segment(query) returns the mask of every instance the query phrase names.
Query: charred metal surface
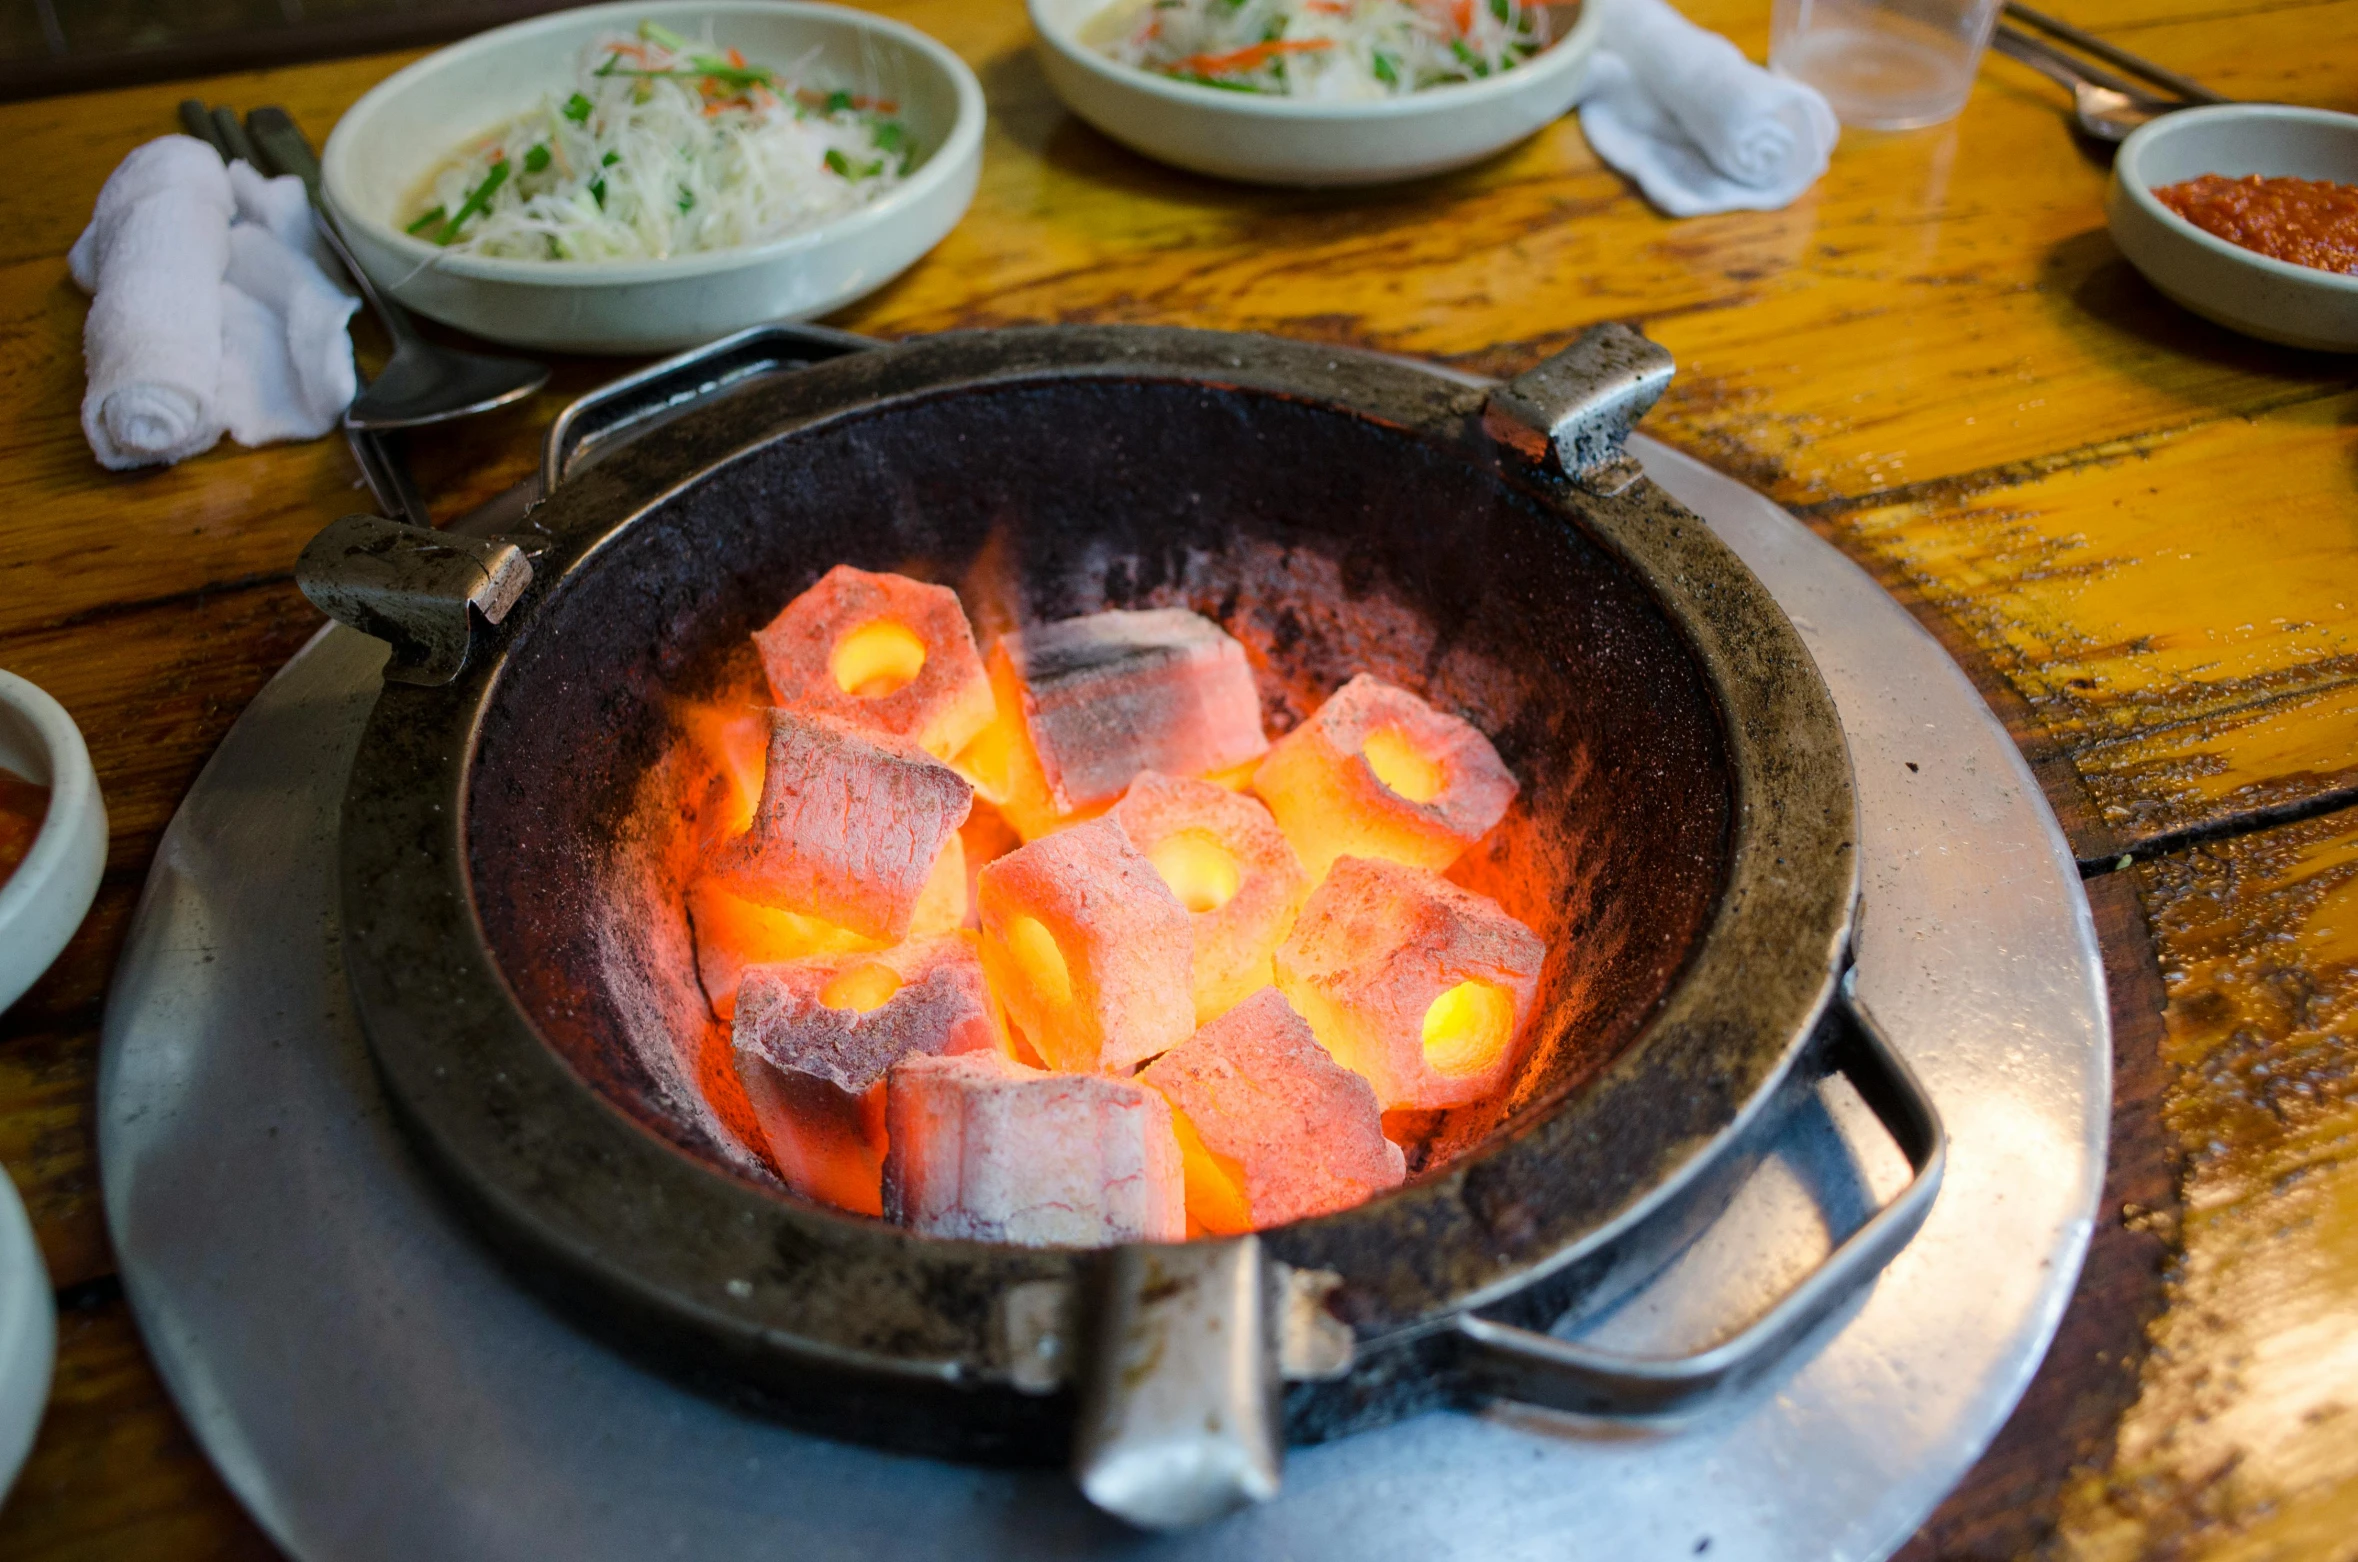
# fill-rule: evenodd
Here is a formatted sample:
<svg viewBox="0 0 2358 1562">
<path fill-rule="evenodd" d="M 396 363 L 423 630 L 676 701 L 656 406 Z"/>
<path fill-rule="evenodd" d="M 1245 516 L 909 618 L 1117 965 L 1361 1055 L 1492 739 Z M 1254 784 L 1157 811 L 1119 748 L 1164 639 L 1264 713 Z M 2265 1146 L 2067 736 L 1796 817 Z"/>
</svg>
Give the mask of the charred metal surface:
<svg viewBox="0 0 2358 1562">
<path fill-rule="evenodd" d="M 1414 1410 L 1451 1394 L 1439 1331 L 1458 1310 L 1562 1285 L 1618 1234 L 1689 1181 L 1772 1100 L 1829 995 L 1857 887 L 1848 761 L 1829 699 L 1789 622 L 1707 528 L 1647 483 L 1599 496 L 1536 469 L 1483 432 L 1483 393 L 1394 363 L 1267 339 L 1148 329 L 1065 329 L 948 336 L 838 359 L 690 411 L 578 474 L 534 515 L 554 541 L 501 653 L 442 690 L 387 687 L 346 798 L 345 897 L 352 978 L 377 1059 L 417 1136 L 502 1244 L 594 1327 L 703 1381 L 747 1385 L 810 1426 L 903 1447 L 1060 1461 L 1072 1403 L 1011 1349 L 1003 1298 L 1028 1283 L 1094 1296 L 1097 1256 L 936 1241 L 798 1201 L 742 1175 L 646 1070 L 630 1040 L 634 1016 L 603 961 L 601 874 L 642 773 L 671 743 L 670 701 L 719 684 L 750 631 L 837 561 L 955 584 L 984 629 L 1108 608 L 1186 605 L 1215 617 L 1247 644 L 1272 727 L 1288 727 L 1361 666 L 1416 689 L 1488 731 L 1525 788 L 1494 844 L 1455 871 L 1547 934 L 1551 954 L 1528 1064 L 1499 1100 L 1430 1120 L 1410 1186 L 1355 1210 L 1263 1234 L 1273 1260 L 1342 1277 L 1325 1306 L 1358 1341 L 1348 1375 L 1288 1389 L 1287 1432 L 1312 1438 Z"/>
<path fill-rule="evenodd" d="M 450 683 L 465 668 L 482 629 L 500 624 L 531 582 L 533 567 L 518 546 L 504 540 L 470 538 L 372 515 L 354 514 L 331 523 L 308 543 L 297 561 L 297 582 L 304 595 L 326 615 L 392 645 L 384 676 L 394 681 L 436 686 Z"/>
</svg>

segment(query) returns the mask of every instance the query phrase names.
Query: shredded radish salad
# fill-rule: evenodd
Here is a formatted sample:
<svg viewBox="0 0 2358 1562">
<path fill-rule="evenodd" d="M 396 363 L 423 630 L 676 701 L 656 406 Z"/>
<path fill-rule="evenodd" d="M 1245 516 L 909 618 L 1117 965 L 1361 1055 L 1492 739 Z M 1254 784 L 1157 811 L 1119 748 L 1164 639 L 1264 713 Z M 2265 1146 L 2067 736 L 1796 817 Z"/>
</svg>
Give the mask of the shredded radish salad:
<svg viewBox="0 0 2358 1562">
<path fill-rule="evenodd" d="M 1120 63 L 1212 88 L 1327 100 L 1371 100 L 1482 78 L 1513 68 L 1545 47 L 1551 35 L 1548 7 L 1523 0 L 1141 0 L 1137 5 L 1115 5 L 1089 33 L 1096 48 Z"/>
<path fill-rule="evenodd" d="M 747 63 L 739 51 L 691 41 L 654 23 L 643 23 L 636 34 L 602 36 L 586 50 L 571 90 L 547 94 L 541 104 L 452 157 L 410 206 L 409 233 L 459 253 L 549 261 L 645 260 L 758 243 L 794 233 L 869 203 L 898 184 L 910 169 L 910 143 L 893 104 L 798 84 L 792 72 Z"/>
</svg>

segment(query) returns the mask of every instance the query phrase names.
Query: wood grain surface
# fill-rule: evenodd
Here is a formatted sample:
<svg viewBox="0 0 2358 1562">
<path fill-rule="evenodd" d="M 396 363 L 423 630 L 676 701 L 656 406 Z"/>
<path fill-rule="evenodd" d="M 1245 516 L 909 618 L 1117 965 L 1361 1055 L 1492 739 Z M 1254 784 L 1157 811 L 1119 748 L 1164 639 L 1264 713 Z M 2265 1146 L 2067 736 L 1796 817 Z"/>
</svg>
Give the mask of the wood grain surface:
<svg viewBox="0 0 2358 1562">
<path fill-rule="evenodd" d="M 1682 374 L 1649 429 L 1764 488 L 1854 555 L 1944 635 L 2029 751 L 2087 868 L 2112 972 L 2119 1084 L 2105 1218 L 2054 1353 L 1985 1462 L 1910 1547 L 1911 1558 L 2358 1558 L 2358 1102 L 2352 1101 L 2358 997 L 2358 363 L 2244 341 L 2174 309 L 2128 269 L 2103 232 L 2104 167 L 2067 136 L 2056 90 L 1994 58 L 1959 121 L 1908 135 L 1847 134 L 1825 181 L 1785 212 L 1665 221 L 1597 162 L 1571 120 L 1465 173 L 1375 193 L 1258 192 L 1161 169 L 1067 115 L 1034 64 L 1016 0 L 893 0 L 883 8 L 941 37 L 977 67 L 993 111 L 982 187 L 970 217 L 928 260 L 835 323 L 887 336 L 964 326 L 1123 319 L 1262 330 L 1518 370 L 1601 319 L 1631 320 L 1675 352 Z M 32 1558 L 238 1558 L 271 1554 L 192 1445 L 144 1358 L 112 1275 L 90 1122 L 105 983 L 159 832 L 228 723 L 319 622 L 290 584 L 293 555 L 322 521 L 366 503 L 340 445 L 217 450 L 166 473 L 104 474 L 80 439 L 80 300 L 62 261 L 108 168 L 171 122 L 178 98 L 288 106 L 317 139 L 356 95 L 410 56 L 394 55 L 0 106 L 0 143 L 45 176 L 0 187 L 0 663 L 52 690 L 88 733 L 115 829 L 99 907 L 55 971 L 0 1021 L 0 1158 L 25 1194 L 64 1306 L 58 1388 L 32 1464 L 0 1512 L 0 1556 Z M 2358 0 L 2054 0 L 2070 17 L 2234 94 L 2358 110 Z M 532 404 L 415 442 L 419 471 L 447 517 L 527 472 L 539 424 L 618 364 L 573 360 Z M 1765 4 L 1691 0 L 1690 12 L 1762 54 Z"/>
</svg>

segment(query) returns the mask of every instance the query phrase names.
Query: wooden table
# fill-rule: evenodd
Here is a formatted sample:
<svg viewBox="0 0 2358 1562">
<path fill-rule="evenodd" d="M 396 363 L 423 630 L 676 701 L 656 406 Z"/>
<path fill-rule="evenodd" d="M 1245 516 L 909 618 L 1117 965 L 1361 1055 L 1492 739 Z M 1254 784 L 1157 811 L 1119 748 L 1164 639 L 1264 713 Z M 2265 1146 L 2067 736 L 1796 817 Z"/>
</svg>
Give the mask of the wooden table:
<svg viewBox="0 0 2358 1562">
<path fill-rule="evenodd" d="M 1946 636 L 2030 752 L 2087 869 L 2113 969 L 2120 1092 L 2104 1218 L 2058 1346 L 1991 1454 L 1911 1546 L 1912 1557 L 2358 1558 L 2358 362 L 2262 346 L 2187 317 L 2141 283 L 2104 234 L 2101 168 L 2068 138 L 2054 89 L 1994 58 L 1958 122 L 1910 135 L 1848 134 L 1825 181 L 1788 211 L 1666 222 L 1596 161 L 1571 121 L 1468 173 L 1379 194 L 1264 193 L 1175 174 L 1117 148 L 1062 111 L 1034 64 L 1015 0 L 894 0 L 885 7 L 957 47 L 982 75 L 994 116 L 975 210 L 934 255 L 839 323 L 881 335 L 1037 321 L 1159 321 L 1270 331 L 1516 370 L 1600 319 L 1633 320 L 1677 354 L 1681 377 L 1648 428 L 1763 487 L 1856 557 Z M 57 969 L 0 1022 L 0 1158 L 26 1194 L 62 1304 L 56 1393 L 36 1452 L 0 1516 L 0 1554 L 22 1559 L 270 1556 L 195 1448 L 150 1368 L 113 1276 L 91 1137 L 98 1026 L 107 977 L 161 828 L 229 721 L 319 622 L 290 584 L 292 557 L 321 521 L 365 503 L 339 444 L 217 451 L 166 473 L 106 475 L 80 441 L 80 300 L 62 260 L 107 169 L 170 121 L 178 97 L 288 105 L 316 137 L 401 55 L 0 107 L 0 141 L 32 176 L 0 190 L 0 664 L 50 688 L 88 732 L 115 829 L 98 908 Z M 2233 94 L 2358 110 L 2358 0 L 2071 0 L 2070 17 Z M 526 472 L 536 424 L 615 365 L 575 362 L 533 406 L 423 443 L 418 460 L 443 515 L 455 514 Z M 1692 9 L 1759 55 L 1767 6 L 1700 0 Z"/>
</svg>

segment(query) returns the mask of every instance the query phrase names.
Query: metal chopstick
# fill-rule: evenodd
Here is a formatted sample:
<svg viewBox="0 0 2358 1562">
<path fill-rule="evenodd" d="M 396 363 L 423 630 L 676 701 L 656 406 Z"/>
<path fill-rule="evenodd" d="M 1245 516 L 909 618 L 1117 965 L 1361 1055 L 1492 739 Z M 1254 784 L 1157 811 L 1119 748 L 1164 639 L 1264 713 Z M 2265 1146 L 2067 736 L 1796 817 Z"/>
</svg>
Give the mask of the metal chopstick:
<svg viewBox="0 0 2358 1562">
<path fill-rule="evenodd" d="M 200 99 L 186 99 L 178 104 L 178 117 L 186 133 L 209 144 L 228 162 L 230 153 L 210 112 Z"/>
<path fill-rule="evenodd" d="M 2155 64 L 2068 23 L 2013 0 L 2006 0 L 2003 12 L 2083 51 L 2131 73 L 2187 101 L 2210 104 L 2234 101 L 2193 80 Z M 2124 84 L 2114 88 L 2146 96 L 2151 95 Z"/>
<path fill-rule="evenodd" d="M 1992 36 L 1992 47 L 2068 87 L 2080 81 L 2121 94 L 2140 103 L 2164 102 L 2142 84 L 2133 82 L 2079 58 L 2023 30 L 2001 23 Z"/>
</svg>

